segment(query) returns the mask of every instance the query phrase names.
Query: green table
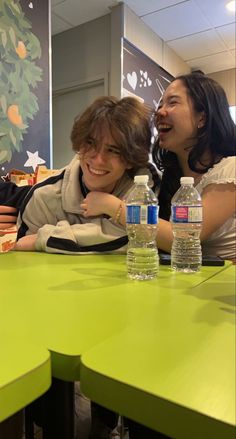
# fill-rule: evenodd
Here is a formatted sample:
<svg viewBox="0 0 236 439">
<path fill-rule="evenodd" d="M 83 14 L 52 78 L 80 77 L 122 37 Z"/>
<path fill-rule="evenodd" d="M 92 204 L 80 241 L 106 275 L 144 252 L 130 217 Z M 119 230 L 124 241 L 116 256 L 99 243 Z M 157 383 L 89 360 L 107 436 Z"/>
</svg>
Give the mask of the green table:
<svg viewBox="0 0 236 439">
<path fill-rule="evenodd" d="M 16 336 L 13 341 L 9 338 L 1 339 L 1 351 L 0 374 L 0 422 L 13 415 L 47 391 L 51 383 L 51 372 L 50 355 L 47 350 L 28 343 Z"/>
<path fill-rule="evenodd" d="M 235 266 L 231 266 L 202 283 L 195 282 L 206 272 L 204 267 L 201 275 L 182 275 L 170 273 L 166 280 L 166 270 L 155 283 L 142 283 L 143 291 L 141 295 L 141 286 L 133 284 L 123 303 L 122 320 L 127 322 L 121 331 L 93 348 L 82 356 L 81 379 L 82 391 L 93 400 L 149 427 L 175 438 L 186 439 L 212 438 L 217 439 L 235 439 Z"/>
<path fill-rule="evenodd" d="M 0 270 L 1 287 L 0 294 L 0 336 L 13 337 L 17 334 L 26 340 L 37 344 L 49 350 L 51 354 L 52 372 L 54 377 L 70 381 L 74 381 L 80 379 L 80 358 L 82 354 L 101 341 L 121 332 L 134 321 L 140 321 L 152 310 L 152 314 L 162 297 L 165 301 L 166 293 L 171 292 L 173 300 L 176 301 L 176 293 L 200 284 L 225 267 L 204 267 L 201 272 L 192 276 L 173 275 L 168 267 L 161 267 L 159 277 L 155 280 L 147 282 L 141 282 L 129 280 L 126 275 L 125 256 L 111 255 L 89 255 L 77 256 L 24 252 L 10 252 L 1 255 Z"/>
<path fill-rule="evenodd" d="M 152 330 L 152 322 L 158 318 L 160 310 L 166 306 L 172 311 L 171 316 L 176 315 L 176 323 L 188 309 L 188 294 L 183 301 L 184 307 L 181 314 L 173 312 L 178 302 L 177 297 L 183 295 L 183 291 L 190 289 L 204 282 L 222 270 L 222 267 L 204 267 L 200 273 L 190 276 L 173 274 L 168 267 L 161 267 L 159 277 L 155 280 L 148 282 L 140 282 L 129 280 L 126 275 L 125 255 L 89 255 L 77 256 L 24 252 L 11 252 L 1 255 L 0 270 L 1 287 L 0 294 L 0 339 L 12 339 L 17 335 L 28 342 L 49 350 L 51 354 L 52 376 L 67 381 L 75 381 L 80 379 L 80 365 L 81 355 L 103 341 L 107 341 L 112 337 L 122 337 L 130 327 L 134 327 L 139 324 L 145 328 L 147 316 L 150 316 L 150 334 Z M 141 335 L 144 339 L 149 333 L 148 326 Z"/>
</svg>

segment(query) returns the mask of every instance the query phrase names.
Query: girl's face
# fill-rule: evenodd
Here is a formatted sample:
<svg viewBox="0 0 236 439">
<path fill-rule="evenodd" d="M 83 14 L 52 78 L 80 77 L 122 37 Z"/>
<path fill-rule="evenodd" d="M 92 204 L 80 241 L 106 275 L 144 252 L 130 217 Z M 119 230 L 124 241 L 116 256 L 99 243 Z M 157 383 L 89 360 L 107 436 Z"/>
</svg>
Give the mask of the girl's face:
<svg viewBox="0 0 236 439">
<path fill-rule="evenodd" d="M 80 150 L 80 163 L 83 173 L 83 180 L 87 188 L 92 191 L 112 192 L 117 182 L 123 175 L 126 169 L 132 168 L 124 162 L 120 155 L 119 148 L 114 141 L 110 133 L 103 130 L 103 132 L 99 139 L 95 139 L 96 135 L 89 137 L 86 142 Z"/>
<path fill-rule="evenodd" d="M 156 121 L 159 139 L 159 143 L 160 147 L 176 153 L 177 154 L 183 154 L 185 149 L 194 145 L 196 138 L 198 129 L 204 125 L 204 116 L 202 112 L 198 113 L 194 110 L 192 101 L 187 92 L 186 88 L 181 80 L 176 80 L 170 84 L 164 93 L 157 112 L 157 117 Z"/>
</svg>

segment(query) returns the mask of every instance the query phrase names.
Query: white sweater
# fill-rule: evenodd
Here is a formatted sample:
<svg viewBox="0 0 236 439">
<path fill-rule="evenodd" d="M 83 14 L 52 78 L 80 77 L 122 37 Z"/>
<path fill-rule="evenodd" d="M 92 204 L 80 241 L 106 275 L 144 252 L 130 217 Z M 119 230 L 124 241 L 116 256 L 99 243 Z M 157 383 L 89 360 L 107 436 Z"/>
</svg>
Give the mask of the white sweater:
<svg viewBox="0 0 236 439">
<path fill-rule="evenodd" d="M 217 255 L 225 259 L 236 259 L 236 215 L 235 214 L 230 218 L 214 233 L 207 239 L 202 242 L 202 249 L 203 255 Z M 200 181 L 196 186 L 196 188 L 199 192 L 201 194 L 204 188 L 210 184 L 221 184 L 232 183 L 236 184 L 236 157 L 232 156 L 232 157 L 223 158 L 220 162 L 216 164 L 203 175 Z M 224 206 L 219 206 L 219 208 L 224 208 Z"/>
</svg>

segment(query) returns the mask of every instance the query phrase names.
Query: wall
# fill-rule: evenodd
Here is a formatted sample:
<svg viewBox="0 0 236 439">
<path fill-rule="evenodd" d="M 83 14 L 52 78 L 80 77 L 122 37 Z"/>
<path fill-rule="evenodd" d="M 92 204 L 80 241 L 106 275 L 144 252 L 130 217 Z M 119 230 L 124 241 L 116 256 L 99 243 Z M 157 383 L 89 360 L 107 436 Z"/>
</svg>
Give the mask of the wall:
<svg viewBox="0 0 236 439">
<path fill-rule="evenodd" d="M 51 154 L 50 99 L 51 95 L 50 84 L 49 59 L 50 38 L 49 31 L 49 1 L 45 0 L 41 6 L 36 4 L 31 9 L 27 0 L 15 2 L 7 0 L 0 0 L 0 87 L 0 176 L 5 176 L 14 168 L 20 169 L 28 174 L 35 171 L 37 164 L 45 163 L 49 168 L 51 160 Z"/>
<path fill-rule="evenodd" d="M 53 103 L 53 167 L 58 169 L 62 167 L 71 160 L 74 154 L 72 150 L 70 139 L 70 134 L 75 116 L 82 112 L 96 97 L 109 93 L 108 88 L 108 74 L 110 67 L 110 16 L 107 15 L 57 35 L 52 38 L 52 81 Z"/>
<path fill-rule="evenodd" d="M 76 27 L 72 29 L 56 35 L 52 39 L 52 83 L 53 91 L 76 84 L 78 82 L 86 82 L 102 76 L 109 71 L 110 59 L 110 16 L 108 15 Z"/>
<path fill-rule="evenodd" d="M 208 74 L 208 76 L 220 83 L 222 87 L 223 87 L 227 95 L 229 101 L 229 105 L 232 106 L 236 106 L 236 85 L 235 87 L 236 79 L 236 69 L 230 69 L 228 70 L 222 71 L 214 73 Z"/>
</svg>

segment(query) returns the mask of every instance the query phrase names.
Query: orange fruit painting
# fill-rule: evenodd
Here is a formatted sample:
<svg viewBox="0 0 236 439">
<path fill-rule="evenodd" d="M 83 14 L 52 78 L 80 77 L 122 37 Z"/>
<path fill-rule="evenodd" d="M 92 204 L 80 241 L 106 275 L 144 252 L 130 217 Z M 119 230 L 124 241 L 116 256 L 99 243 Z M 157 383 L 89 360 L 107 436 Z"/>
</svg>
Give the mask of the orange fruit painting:
<svg viewBox="0 0 236 439">
<path fill-rule="evenodd" d="M 25 59 L 27 55 L 27 51 L 25 45 L 21 40 L 20 42 L 19 40 L 18 45 L 15 50 L 16 50 L 17 55 L 18 53 L 19 58 L 24 59 Z"/>
<path fill-rule="evenodd" d="M 8 118 L 12 124 L 18 126 L 22 125 L 22 118 L 20 114 L 19 115 L 19 110 L 18 105 L 14 104 L 13 104 L 8 107 L 7 114 Z"/>
</svg>

